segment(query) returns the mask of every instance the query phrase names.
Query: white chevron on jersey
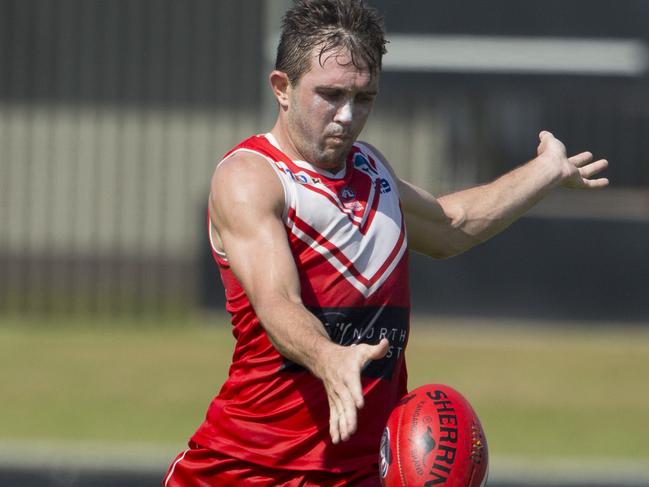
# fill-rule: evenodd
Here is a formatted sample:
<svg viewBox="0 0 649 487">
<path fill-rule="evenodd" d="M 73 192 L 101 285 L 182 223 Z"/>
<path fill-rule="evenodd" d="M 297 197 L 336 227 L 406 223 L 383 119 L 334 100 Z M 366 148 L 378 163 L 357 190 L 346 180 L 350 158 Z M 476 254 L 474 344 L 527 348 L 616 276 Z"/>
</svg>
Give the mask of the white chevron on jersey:
<svg viewBox="0 0 649 487">
<path fill-rule="evenodd" d="M 368 297 L 376 291 L 387 279 L 398 264 L 407 247 L 407 242 L 405 236 L 405 229 L 401 226 L 400 237 L 391 249 L 388 245 L 377 245 L 375 241 L 371 245 L 367 242 L 372 236 L 363 238 L 364 242 L 359 242 L 354 239 L 337 238 L 329 239 L 323 235 L 314 234 L 312 228 L 304 229 L 304 223 L 291 214 L 294 224 L 291 229 L 292 233 L 319 253 L 359 291 L 363 296 Z M 380 255 L 382 260 L 377 259 L 375 255 Z M 372 266 L 367 264 L 371 262 L 376 264 Z M 380 225 L 376 221 L 373 225 Z"/>
<path fill-rule="evenodd" d="M 360 150 L 360 163 L 368 164 L 370 157 L 374 164 L 372 172 L 351 165 L 351 170 L 359 172 L 354 179 L 356 186 L 348 189 L 360 192 L 359 182 L 370 188 L 365 208 L 349 209 L 340 197 L 323 179 L 341 179 L 345 176 L 327 174 L 303 161 L 296 161 L 294 165 L 304 170 L 304 174 L 291 170 L 284 161 L 276 161 L 273 165 L 284 187 L 286 201 L 285 222 L 291 233 L 321 255 L 351 284 L 365 297 L 370 296 L 387 280 L 407 249 L 405 226 L 400 206 L 396 183 L 387 169 L 364 145 L 356 144 L 356 148 Z M 277 147 L 277 142 L 267 133 L 266 138 Z"/>
</svg>

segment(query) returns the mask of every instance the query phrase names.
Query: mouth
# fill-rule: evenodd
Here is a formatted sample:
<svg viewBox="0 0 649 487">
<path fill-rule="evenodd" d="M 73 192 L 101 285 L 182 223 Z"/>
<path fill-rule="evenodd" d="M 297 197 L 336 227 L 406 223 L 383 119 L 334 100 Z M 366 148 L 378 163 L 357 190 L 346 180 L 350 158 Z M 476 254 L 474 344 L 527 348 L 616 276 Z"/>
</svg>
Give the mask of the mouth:
<svg viewBox="0 0 649 487">
<path fill-rule="evenodd" d="M 348 136 L 347 135 L 339 134 L 336 135 L 332 134 L 325 137 L 328 139 L 339 142 L 344 142 L 348 140 Z"/>
</svg>

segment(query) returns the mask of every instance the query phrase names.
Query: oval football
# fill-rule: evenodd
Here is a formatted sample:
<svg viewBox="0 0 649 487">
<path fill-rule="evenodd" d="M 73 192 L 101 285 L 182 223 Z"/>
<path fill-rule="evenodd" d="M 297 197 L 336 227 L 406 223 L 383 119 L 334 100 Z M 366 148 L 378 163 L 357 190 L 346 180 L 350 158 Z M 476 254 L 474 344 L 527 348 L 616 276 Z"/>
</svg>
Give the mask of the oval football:
<svg viewBox="0 0 649 487">
<path fill-rule="evenodd" d="M 485 434 L 479 419 L 469 402 L 455 389 L 443 384 L 429 384 L 415 389 L 402 398 L 391 414 L 384 430 L 381 442 L 380 463 L 381 484 L 385 487 L 483 487 L 486 483 L 488 468 L 488 449 Z"/>
</svg>

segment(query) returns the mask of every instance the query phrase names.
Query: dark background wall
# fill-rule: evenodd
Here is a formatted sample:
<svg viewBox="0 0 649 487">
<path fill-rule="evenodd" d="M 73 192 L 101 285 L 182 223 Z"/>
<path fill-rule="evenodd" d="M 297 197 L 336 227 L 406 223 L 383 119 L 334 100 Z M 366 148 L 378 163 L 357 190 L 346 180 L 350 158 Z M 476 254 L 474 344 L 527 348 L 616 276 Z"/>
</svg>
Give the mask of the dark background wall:
<svg viewBox="0 0 649 487">
<path fill-rule="evenodd" d="M 647 322 L 649 318 L 649 226 L 648 222 L 581 219 L 556 219 L 529 217 L 520 221 L 504 233 L 467 253 L 445 261 L 434 261 L 413 254 L 412 276 L 414 306 L 417 311 L 448 314 L 508 318 L 563 319 L 606 322 L 629 321 Z"/>
<path fill-rule="evenodd" d="M 0 209 L 0 311 L 23 313 L 162 313 L 191 312 L 204 303 L 219 302 L 205 231 L 205 199 L 209 175 L 218 157 L 241 138 L 268 128 L 259 122 L 266 113 L 263 77 L 269 62 L 267 41 L 278 29 L 277 15 L 262 1 L 159 0 L 0 0 Z M 444 190 L 487 181 L 532 157 L 539 128 L 552 128 L 572 153 L 588 149 L 612 162 L 607 174 L 612 183 L 597 206 L 591 196 L 555 201 L 553 210 L 525 219 L 490 243 L 444 263 L 413 258 L 414 309 L 443 313 L 647 320 L 649 183 L 649 76 L 596 76 L 586 75 L 385 71 L 373 121 L 386 126 L 384 139 L 373 140 L 412 173 L 410 159 L 423 160 L 413 133 L 422 127 L 413 113 L 432 114 L 443 128 L 444 161 L 430 161 L 445 167 Z M 649 40 L 649 4 L 641 0 L 552 0 L 542 3 L 501 0 L 488 2 L 412 0 L 408 2 L 370 1 L 385 14 L 388 34 L 448 34 Z"/>
<path fill-rule="evenodd" d="M 31 103 L 98 104 L 136 106 L 178 107 L 211 110 L 233 105 L 244 110 L 259 104 L 261 97 L 258 89 L 262 66 L 264 3 L 253 0 L 223 1 L 197 0 L 184 1 L 164 0 L 0 0 L 0 99 Z"/>
</svg>

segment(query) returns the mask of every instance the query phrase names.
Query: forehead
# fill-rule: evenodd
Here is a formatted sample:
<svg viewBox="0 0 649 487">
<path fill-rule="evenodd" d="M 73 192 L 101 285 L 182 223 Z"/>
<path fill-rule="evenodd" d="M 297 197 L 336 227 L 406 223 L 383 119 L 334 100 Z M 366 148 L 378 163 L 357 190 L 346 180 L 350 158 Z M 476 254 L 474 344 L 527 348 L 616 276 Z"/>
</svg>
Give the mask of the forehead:
<svg viewBox="0 0 649 487">
<path fill-rule="evenodd" d="M 352 56 L 348 49 L 344 48 L 338 48 L 321 52 L 321 48 L 316 47 L 312 52 L 310 58 L 311 63 L 310 68 L 301 78 L 300 83 L 319 85 L 343 86 L 358 89 L 375 89 L 378 84 L 379 73 L 372 73 L 366 63 L 362 62 L 361 60 L 355 59 L 356 63 L 352 62 Z"/>
</svg>

